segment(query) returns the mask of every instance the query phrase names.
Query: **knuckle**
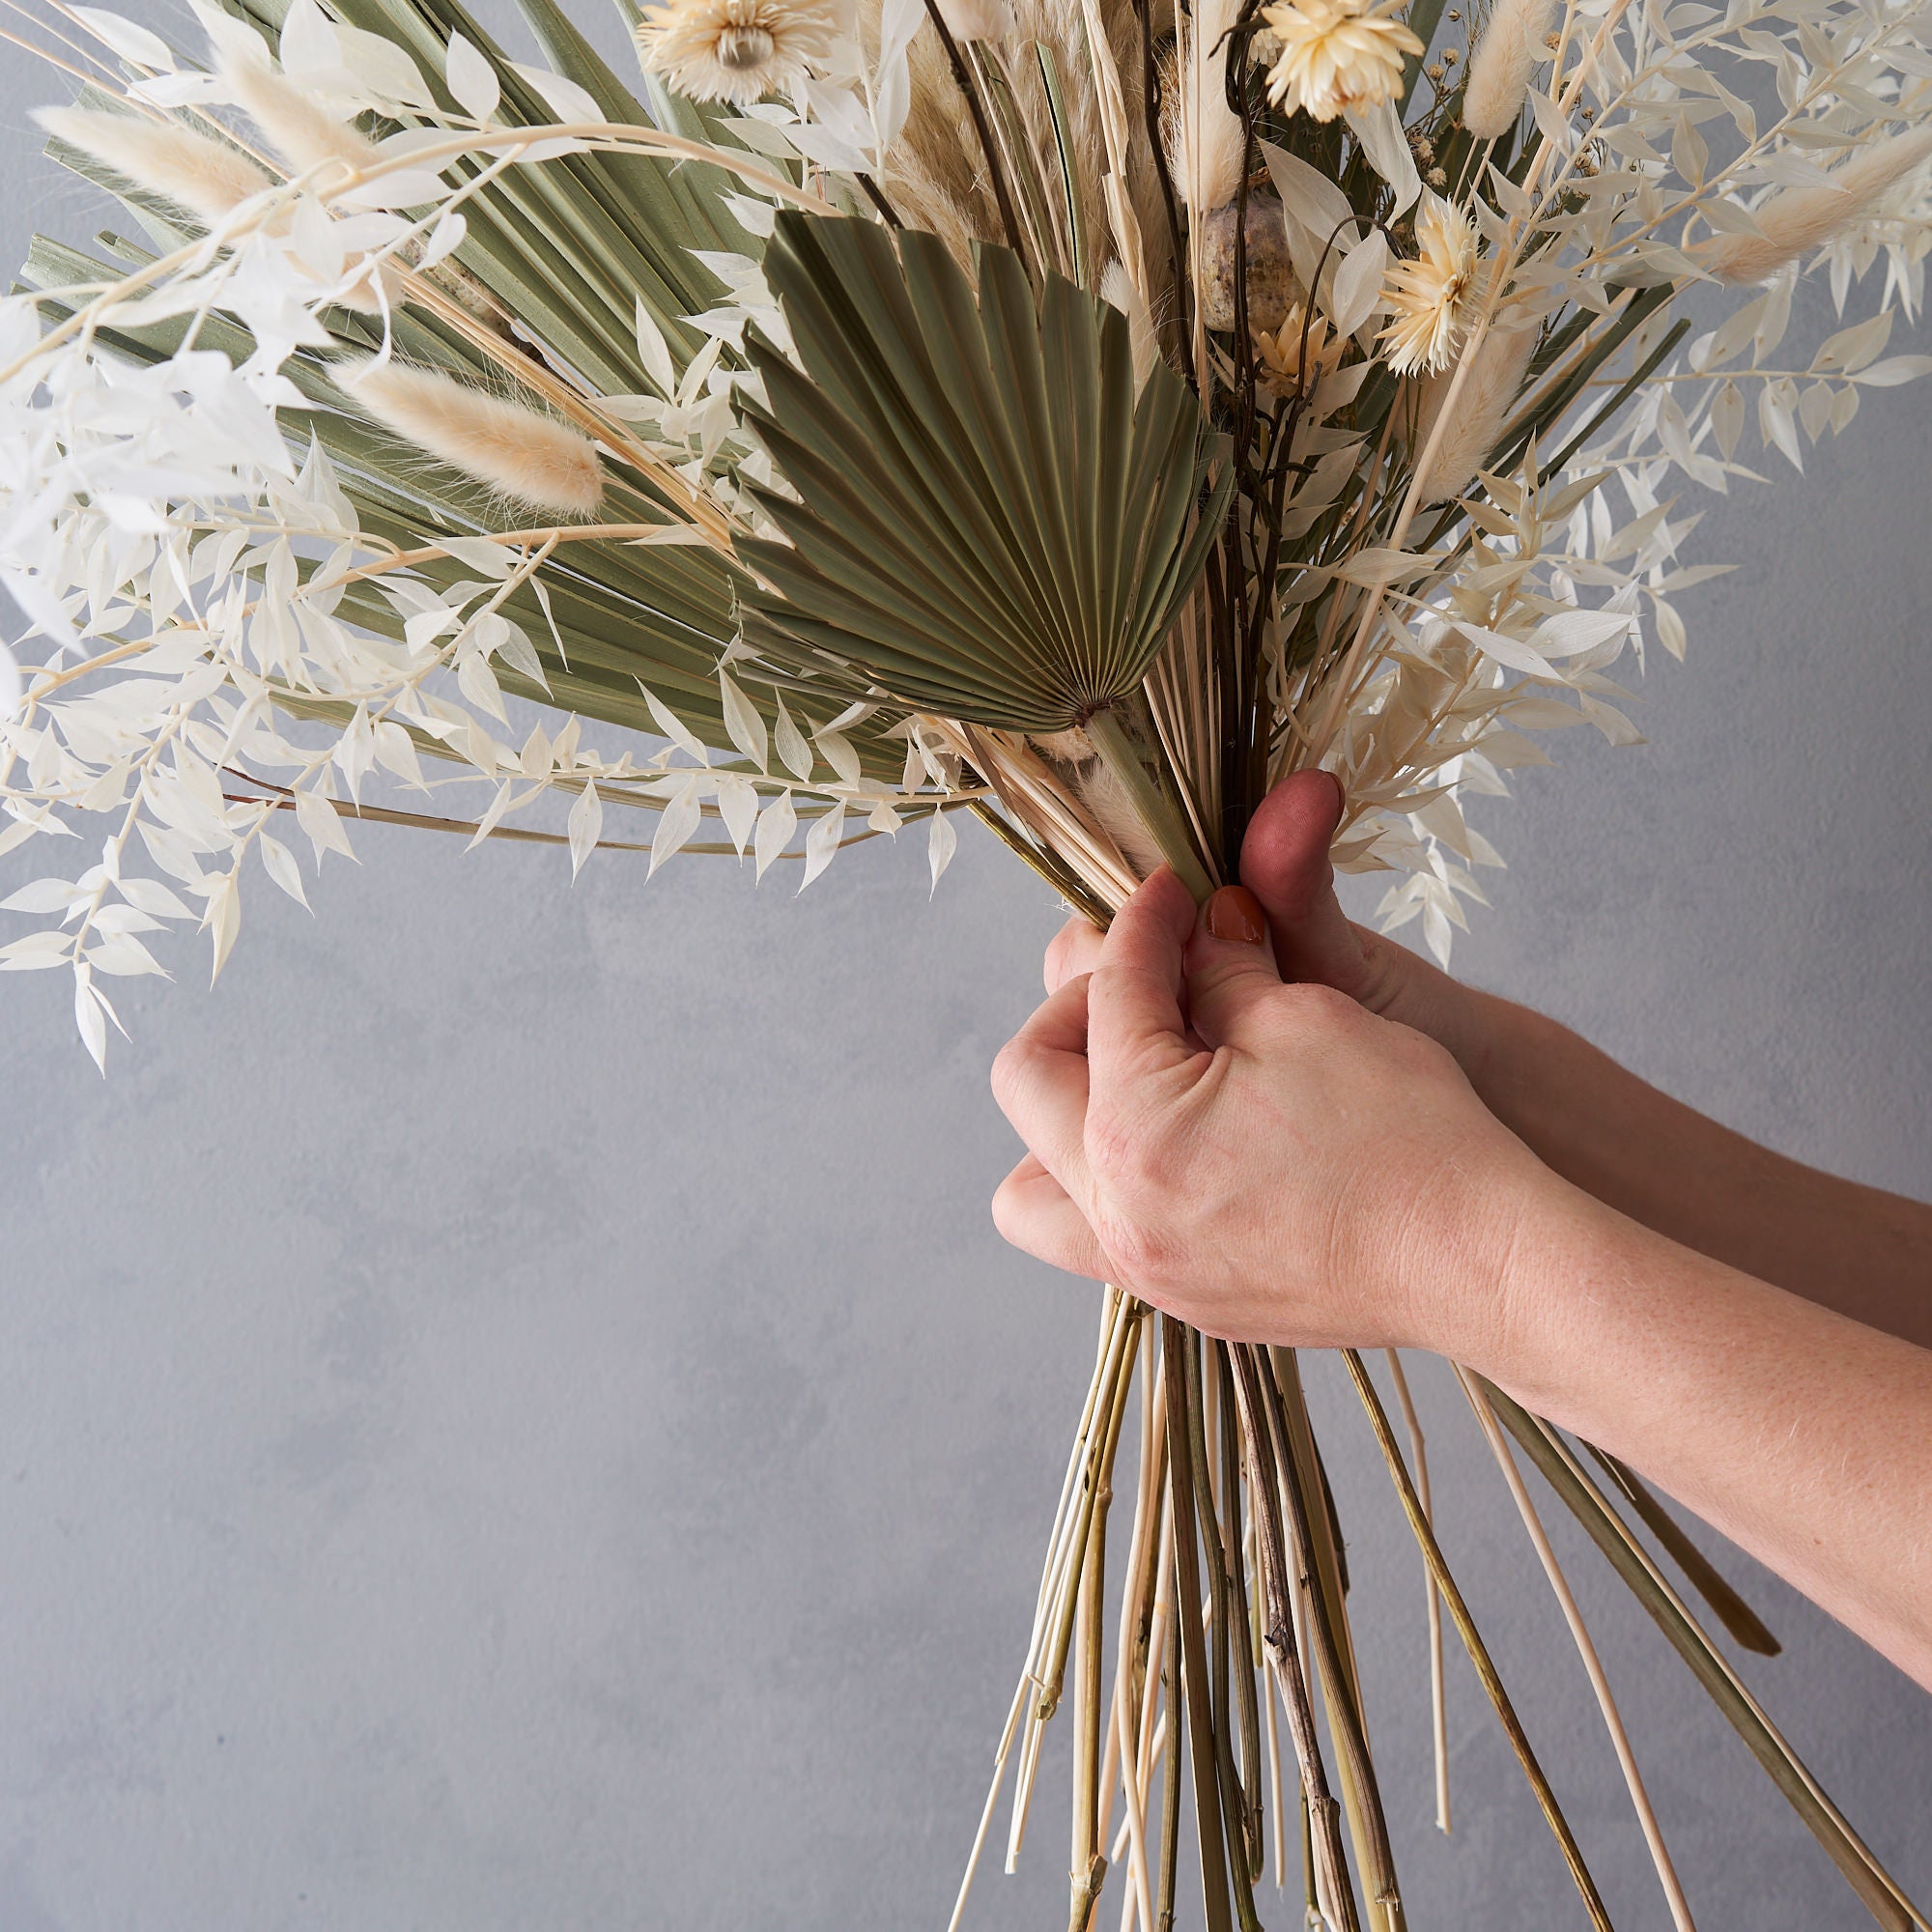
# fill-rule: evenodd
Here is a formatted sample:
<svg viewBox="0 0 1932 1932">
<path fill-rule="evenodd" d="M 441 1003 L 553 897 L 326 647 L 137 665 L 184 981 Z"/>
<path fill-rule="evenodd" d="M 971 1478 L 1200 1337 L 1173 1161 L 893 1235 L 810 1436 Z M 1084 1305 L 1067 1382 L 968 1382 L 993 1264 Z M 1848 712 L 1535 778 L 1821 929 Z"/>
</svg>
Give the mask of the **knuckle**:
<svg viewBox="0 0 1932 1932">
<path fill-rule="evenodd" d="M 1300 1025 L 1312 1031 L 1326 1033 L 1338 1032 L 1353 1025 L 1362 1009 L 1351 995 L 1314 982 L 1283 987 L 1285 1012 L 1290 1012 Z"/>
<path fill-rule="evenodd" d="M 1023 1037 L 1016 1037 L 1000 1049 L 992 1064 L 990 1081 L 994 1097 L 1003 1110 L 1008 1112 L 1024 1092 L 1030 1073 L 1031 1048 Z"/>
<path fill-rule="evenodd" d="M 1090 1170 L 1137 1202 L 1156 1195 L 1164 1185 L 1166 1167 L 1155 1137 L 1144 1116 L 1109 1104 L 1091 1107 L 1087 1124 L 1087 1149 Z"/>
<path fill-rule="evenodd" d="M 1399 997 L 1402 989 L 1404 962 L 1411 956 L 1395 942 L 1378 933 L 1357 929 L 1361 951 L 1361 970 L 1354 988 L 1354 996 L 1363 1007 L 1375 1013 L 1384 1013 Z"/>
</svg>

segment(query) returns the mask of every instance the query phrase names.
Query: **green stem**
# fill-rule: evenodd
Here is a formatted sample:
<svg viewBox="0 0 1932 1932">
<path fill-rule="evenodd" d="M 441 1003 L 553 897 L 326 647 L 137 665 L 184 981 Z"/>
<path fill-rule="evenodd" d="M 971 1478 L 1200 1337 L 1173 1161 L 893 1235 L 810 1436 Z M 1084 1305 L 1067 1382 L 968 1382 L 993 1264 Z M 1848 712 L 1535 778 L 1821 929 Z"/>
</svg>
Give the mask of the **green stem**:
<svg viewBox="0 0 1932 1932">
<path fill-rule="evenodd" d="M 1199 903 L 1205 902 L 1215 887 L 1174 804 L 1156 782 L 1112 708 L 1093 713 L 1083 727 L 1099 760 L 1124 791 L 1167 863 Z"/>
<path fill-rule="evenodd" d="M 1479 1377 L 1478 1383 L 1496 1413 L 1639 1600 L 1876 1919 L 1890 1932 L 1906 1932 L 1926 1922 L 1842 1818 L 1649 1560 L 1614 1510 L 1556 1433 Z"/>
<path fill-rule="evenodd" d="M 1221 1435 L 1223 1516 L 1223 1546 L 1227 1552 L 1231 1594 L 1230 1635 L 1237 1658 L 1235 1684 L 1241 1746 L 1241 1818 L 1248 1871 L 1257 1880 L 1264 1870 L 1262 1789 L 1260 1717 L 1255 1691 L 1252 1625 L 1244 1573 L 1238 1410 L 1239 1406 L 1228 1344 L 1217 1342 L 1213 1347 L 1221 1384 Z"/>
<path fill-rule="evenodd" d="M 1317 1517 L 1310 1503 L 1322 1500 L 1320 1465 L 1293 1350 L 1273 1350 L 1273 1373 L 1264 1378 L 1264 1396 L 1270 1404 L 1270 1420 L 1288 1445 L 1281 1463 L 1288 1525 L 1308 1592 L 1310 1633 L 1336 1746 L 1344 1801 L 1361 1858 L 1363 1882 L 1371 1918 L 1391 1932 L 1401 1932 L 1405 1922 L 1385 1818 L 1368 1744 L 1359 1686 L 1349 1636 L 1339 1551 L 1326 1508 Z"/>
<path fill-rule="evenodd" d="M 1613 1932 L 1612 1924 L 1575 1837 L 1531 1747 L 1460 1590 L 1447 1566 L 1392 1432 L 1378 1395 L 1356 1350 L 1344 1350 L 1344 1356 L 1412 1531 L 1486 1691 L 1562 1853 L 1597 1932 Z"/>
<path fill-rule="evenodd" d="M 1232 1932 L 1207 1660 L 1200 1618 L 1202 1595 L 1198 1560 L 1198 1520 L 1192 1458 L 1178 1447 L 1169 1462 L 1175 1504 L 1176 1624 L 1179 1632 L 1182 1674 L 1175 1703 L 1170 1706 L 1169 1735 L 1178 1742 L 1178 1714 L 1184 1707 L 1192 1761 L 1207 1932 Z M 1193 1343 L 1193 1332 L 1170 1316 L 1161 1316 L 1164 1380 L 1171 1429 L 1189 1416 L 1190 1393 L 1187 1357 Z"/>
</svg>

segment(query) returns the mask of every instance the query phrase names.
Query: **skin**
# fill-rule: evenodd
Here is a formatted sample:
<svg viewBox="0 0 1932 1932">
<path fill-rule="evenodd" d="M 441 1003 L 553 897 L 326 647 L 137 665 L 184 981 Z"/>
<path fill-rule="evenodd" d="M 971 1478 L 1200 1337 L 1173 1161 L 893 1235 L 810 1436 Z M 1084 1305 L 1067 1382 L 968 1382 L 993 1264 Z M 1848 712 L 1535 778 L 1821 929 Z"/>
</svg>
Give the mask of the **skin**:
<svg viewBox="0 0 1932 1932">
<path fill-rule="evenodd" d="M 1243 847 L 1241 880 L 1201 909 L 1166 870 L 1145 885 L 1104 936 L 1076 921 L 1048 949 L 1046 1002 L 997 1059 L 993 1091 L 1029 1151 L 996 1194 L 993 1213 L 1005 1237 L 1052 1264 L 1115 1283 L 1213 1335 L 1300 1347 L 1420 1347 L 1471 1366 L 1533 1409 L 1626 1460 L 1932 1689 L 1932 1208 L 1822 1174 L 1758 1147 L 1657 1092 L 1550 1019 L 1466 987 L 1342 915 L 1326 855 L 1343 802 L 1332 779 L 1314 772 L 1288 779 L 1258 811 Z"/>
</svg>

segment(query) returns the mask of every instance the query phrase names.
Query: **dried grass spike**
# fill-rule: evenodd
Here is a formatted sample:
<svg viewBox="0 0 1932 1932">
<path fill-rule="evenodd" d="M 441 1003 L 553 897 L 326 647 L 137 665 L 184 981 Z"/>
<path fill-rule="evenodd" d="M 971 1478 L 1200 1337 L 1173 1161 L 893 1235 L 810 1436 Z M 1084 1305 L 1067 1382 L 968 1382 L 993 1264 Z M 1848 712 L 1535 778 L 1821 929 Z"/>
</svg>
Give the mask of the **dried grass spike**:
<svg viewBox="0 0 1932 1932">
<path fill-rule="evenodd" d="M 1759 235 L 1728 233 L 1717 237 L 1697 250 L 1701 264 L 1721 280 L 1733 284 L 1759 283 L 1840 236 L 1932 156 L 1932 127 L 1921 126 L 1861 151 L 1840 168 L 1832 186 L 1788 189 L 1773 196 L 1754 211 Z"/>
<path fill-rule="evenodd" d="M 603 499 L 603 470 L 594 443 L 579 431 L 544 411 L 512 401 L 425 368 L 369 361 L 344 366 L 338 380 L 362 409 L 383 426 L 444 463 L 517 502 L 560 515 L 585 517 L 595 512 Z"/>
<path fill-rule="evenodd" d="M 1482 343 L 1463 384 L 1455 412 L 1423 482 L 1420 501 L 1435 502 L 1461 497 L 1493 449 L 1516 400 L 1540 330 L 1534 324 L 1508 330 L 1494 329 Z M 1451 368 L 1421 383 L 1412 445 L 1418 452 L 1427 446 L 1455 376 Z"/>
<path fill-rule="evenodd" d="M 1545 42 L 1552 10 L 1552 0 L 1499 0 L 1471 60 L 1463 116 L 1465 130 L 1477 140 L 1492 140 L 1510 131 L 1521 112 L 1534 65 L 1549 56 Z"/>
<path fill-rule="evenodd" d="M 295 82 L 258 63 L 230 58 L 222 63 L 222 77 L 242 108 L 251 117 L 268 144 L 295 175 L 315 175 L 322 180 L 340 179 L 330 164 L 350 173 L 359 172 L 376 158 L 376 148 L 352 124 L 329 114 Z"/>
<path fill-rule="evenodd" d="M 211 227 L 220 223 L 241 204 L 272 185 L 272 178 L 236 148 L 172 122 L 158 122 L 118 112 L 57 106 L 37 109 L 35 119 L 54 138 L 82 152 L 139 191 L 173 204 Z"/>
</svg>

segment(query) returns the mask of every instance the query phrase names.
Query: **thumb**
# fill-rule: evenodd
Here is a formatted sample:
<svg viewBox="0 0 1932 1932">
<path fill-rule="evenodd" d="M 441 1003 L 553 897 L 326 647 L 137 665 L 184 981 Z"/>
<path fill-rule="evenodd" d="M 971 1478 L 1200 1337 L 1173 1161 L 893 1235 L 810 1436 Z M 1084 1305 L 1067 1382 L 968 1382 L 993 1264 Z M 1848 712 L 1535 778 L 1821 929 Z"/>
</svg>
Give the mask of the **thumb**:
<svg viewBox="0 0 1932 1932">
<path fill-rule="evenodd" d="M 1341 785 L 1329 772 L 1310 770 L 1294 773 L 1281 781 L 1256 810 L 1242 845 L 1241 879 L 1255 894 L 1269 918 L 1283 971 L 1296 980 L 1320 983 L 1359 998 L 1366 965 L 1359 936 L 1345 915 L 1336 895 L 1328 846 L 1345 808 Z"/>
<path fill-rule="evenodd" d="M 1213 893 L 1202 908 L 1184 956 L 1185 991 L 1192 1029 L 1207 1045 L 1238 1044 L 1244 1022 L 1259 999 L 1283 983 L 1275 963 L 1266 916 L 1254 895 L 1243 886 L 1228 886 Z"/>
</svg>

